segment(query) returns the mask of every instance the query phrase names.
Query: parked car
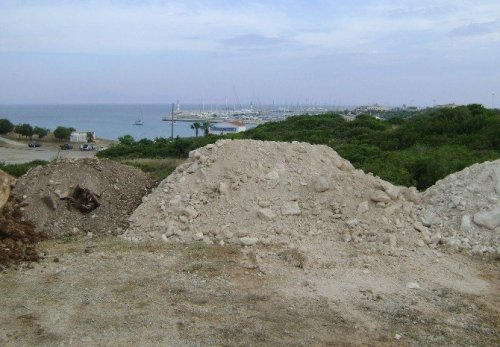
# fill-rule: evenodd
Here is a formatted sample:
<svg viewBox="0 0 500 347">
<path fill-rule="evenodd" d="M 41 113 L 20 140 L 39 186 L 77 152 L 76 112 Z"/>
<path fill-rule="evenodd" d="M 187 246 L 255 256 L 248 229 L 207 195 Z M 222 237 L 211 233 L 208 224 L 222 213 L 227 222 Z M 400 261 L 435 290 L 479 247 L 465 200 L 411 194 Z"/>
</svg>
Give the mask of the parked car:
<svg viewBox="0 0 500 347">
<path fill-rule="evenodd" d="M 42 145 L 38 142 L 34 141 L 30 141 L 28 144 L 28 146 L 34 148 L 39 147 Z"/>
<path fill-rule="evenodd" d="M 93 145 L 91 144 L 83 144 L 79 146 L 79 149 L 83 151 L 90 151 L 95 149 Z"/>
<path fill-rule="evenodd" d="M 59 147 L 63 150 L 69 150 L 73 149 L 73 146 L 71 144 L 67 143 L 64 144 Z"/>
</svg>

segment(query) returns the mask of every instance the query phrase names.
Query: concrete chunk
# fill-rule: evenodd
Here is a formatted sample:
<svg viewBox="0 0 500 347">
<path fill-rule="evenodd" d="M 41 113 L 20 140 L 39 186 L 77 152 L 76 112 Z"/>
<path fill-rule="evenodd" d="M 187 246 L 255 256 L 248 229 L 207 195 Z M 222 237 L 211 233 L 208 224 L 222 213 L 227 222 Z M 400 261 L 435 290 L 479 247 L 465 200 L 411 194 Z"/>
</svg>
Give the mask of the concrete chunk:
<svg viewBox="0 0 500 347">
<path fill-rule="evenodd" d="M 479 212 L 474 215 L 473 219 L 474 223 L 475 223 L 488 229 L 492 230 L 500 226 L 500 207 L 499 207 L 490 211 L 484 212 Z"/>
<path fill-rule="evenodd" d="M 268 208 L 264 208 L 258 210 L 257 214 L 260 219 L 266 221 L 271 221 L 276 218 L 276 213 L 272 210 Z"/>
<path fill-rule="evenodd" d="M 282 215 L 300 215 L 301 213 L 301 211 L 297 201 L 287 201 L 289 202 L 284 202 L 284 203 L 281 210 Z"/>
<path fill-rule="evenodd" d="M 373 195 L 372 193 L 371 200 L 372 200 L 376 202 L 381 202 L 386 203 L 391 202 L 391 198 L 384 192 L 379 190 L 380 191 L 376 191 Z"/>
</svg>

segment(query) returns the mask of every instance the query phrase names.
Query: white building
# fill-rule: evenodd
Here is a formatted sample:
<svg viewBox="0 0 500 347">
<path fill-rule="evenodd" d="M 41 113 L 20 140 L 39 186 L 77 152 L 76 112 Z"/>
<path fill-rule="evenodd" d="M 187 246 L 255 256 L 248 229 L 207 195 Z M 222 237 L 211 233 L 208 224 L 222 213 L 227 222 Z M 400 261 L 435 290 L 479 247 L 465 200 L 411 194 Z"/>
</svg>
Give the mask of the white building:
<svg viewBox="0 0 500 347">
<path fill-rule="evenodd" d="M 87 135 L 88 132 L 75 131 L 70 134 L 70 142 L 88 142 Z M 90 132 L 92 135 L 92 139 L 95 140 L 95 132 Z"/>
<path fill-rule="evenodd" d="M 362 113 L 381 112 L 385 112 L 390 111 L 390 108 L 385 106 L 380 106 L 382 105 L 374 104 L 376 105 L 371 105 L 361 106 L 357 107 L 354 111 L 354 113 L 358 114 Z"/>
<path fill-rule="evenodd" d="M 241 132 L 246 130 L 246 126 L 242 122 L 236 121 L 232 121 L 234 122 L 229 122 L 215 123 L 210 126 L 209 131 L 212 134 L 217 135 L 221 135 L 231 133 L 236 133 Z"/>
</svg>

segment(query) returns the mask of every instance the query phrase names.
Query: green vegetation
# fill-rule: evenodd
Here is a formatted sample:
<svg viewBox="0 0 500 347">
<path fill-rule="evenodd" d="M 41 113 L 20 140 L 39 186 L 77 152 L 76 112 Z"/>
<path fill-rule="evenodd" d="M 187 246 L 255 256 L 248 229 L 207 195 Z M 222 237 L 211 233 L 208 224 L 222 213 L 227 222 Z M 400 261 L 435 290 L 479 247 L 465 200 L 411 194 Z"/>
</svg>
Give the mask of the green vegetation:
<svg viewBox="0 0 500 347">
<path fill-rule="evenodd" d="M 278 123 L 268 123 L 232 137 L 282 141 L 303 141 L 315 144 L 326 144 L 332 147 L 342 156 L 352 162 L 354 166 L 377 175 L 396 184 L 405 185 L 414 185 L 420 189 L 425 189 L 447 175 L 460 170 L 474 163 L 500 158 L 500 112 L 496 110 L 488 110 L 480 105 L 470 105 L 449 109 L 433 109 L 421 112 L 413 117 L 407 118 L 396 117 L 386 121 L 380 120 L 366 115 L 360 116 L 350 123 L 338 115 L 330 114 L 315 116 L 297 116 Z"/>
<path fill-rule="evenodd" d="M 0 134 L 6 134 L 14 130 L 14 125 L 7 119 L 0 119 Z"/>
<path fill-rule="evenodd" d="M 202 123 L 197 122 L 193 122 L 195 123 L 191 124 L 191 129 L 195 130 L 196 137 L 198 137 L 199 131 L 199 129 L 203 127 Z"/>
<path fill-rule="evenodd" d="M 35 126 L 33 130 L 33 133 L 38 136 L 39 139 L 41 139 L 48 135 L 50 133 L 50 129 L 40 127 L 36 126 Z"/>
<path fill-rule="evenodd" d="M 7 164 L 0 162 L 0 169 L 15 177 L 19 177 L 23 175 L 30 169 L 33 167 L 41 165 L 45 165 L 49 163 L 49 162 L 41 160 L 36 160 L 27 163 L 17 164 Z"/>
<path fill-rule="evenodd" d="M 99 157 L 103 157 L 115 159 L 157 158 L 155 159 L 168 158 L 186 158 L 190 151 L 210 143 L 214 143 L 219 137 L 211 135 L 203 137 L 183 138 L 177 138 L 170 140 L 160 137 L 153 140 L 143 139 L 136 141 L 129 135 L 125 135 L 119 138 L 119 144 L 113 146 L 96 154 Z"/>
<path fill-rule="evenodd" d="M 290 117 L 285 121 L 267 123 L 243 133 L 223 136 L 222 138 L 271 140 L 276 141 L 302 141 L 314 144 L 325 144 L 333 148 L 342 156 L 352 162 L 355 167 L 374 174 L 395 184 L 408 186 L 413 185 L 420 189 L 425 189 L 447 175 L 460 170 L 474 163 L 500 158 L 500 110 L 486 110 L 482 105 L 475 104 L 451 109 L 432 109 L 414 113 L 413 117 L 393 117 L 387 120 L 380 120 L 365 114 L 350 122 L 335 114 L 326 114 L 314 116 L 305 115 Z M 163 138 L 152 140 L 144 139 L 136 141 L 129 135 L 132 141 L 122 141 L 117 145 L 98 153 L 99 157 L 120 158 L 185 158 L 191 150 L 214 142 L 221 137 L 210 135 L 205 137 L 181 138 L 170 141 Z"/>
<path fill-rule="evenodd" d="M 201 124 L 201 128 L 204 132 L 204 136 L 209 136 L 209 132 L 210 126 L 211 125 L 209 121 L 205 121 Z"/>
<path fill-rule="evenodd" d="M 60 140 L 69 140 L 71 133 L 76 130 L 75 129 L 71 127 L 67 128 L 69 127 L 58 126 L 54 131 L 53 133 L 55 138 L 59 139 Z"/>
<path fill-rule="evenodd" d="M 92 143 L 94 141 L 94 137 L 92 132 L 87 132 L 87 141 L 88 143 Z"/>
<path fill-rule="evenodd" d="M 30 124 L 24 123 L 22 124 L 16 125 L 14 128 L 14 132 L 20 135 L 31 138 L 32 137 L 34 133 L 34 129 L 33 128 Z"/>
</svg>

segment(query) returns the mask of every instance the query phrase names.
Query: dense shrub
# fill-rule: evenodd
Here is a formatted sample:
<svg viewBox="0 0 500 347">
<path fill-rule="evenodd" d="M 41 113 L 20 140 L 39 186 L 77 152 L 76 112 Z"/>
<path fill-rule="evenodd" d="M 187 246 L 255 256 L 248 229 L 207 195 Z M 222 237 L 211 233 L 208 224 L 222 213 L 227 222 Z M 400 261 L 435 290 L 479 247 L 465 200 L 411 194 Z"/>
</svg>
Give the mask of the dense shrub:
<svg viewBox="0 0 500 347">
<path fill-rule="evenodd" d="M 0 169 L 15 177 L 19 177 L 23 175 L 30 169 L 33 167 L 41 165 L 45 165 L 49 163 L 49 162 L 41 160 L 37 160 L 26 163 L 18 164 L 6 164 L 2 162 L 0 162 Z"/>
<path fill-rule="evenodd" d="M 223 136 L 234 139 L 251 139 L 281 141 L 301 141 L 317 144 L 326 144 L 338 151 L 340 155 L 351 161 L 356 167 L 375 174 L 396 184 L 405 185 L 414 185 L 421 189 L 425 189 L 447 175 L 474 163 L 500 158 L 500 110 L 486 110 L 482 105 L 475 104 L 451 109 L 431 109 L 416 113 L 412 113 L 412 117 L 395 116 L 386 121 L 366 115 L 361 116 L 350 122 L 338 115 L 330 113 L 315 116 L 305 115 L 289 117 L 286 121 L 266 123 L 246 132 Z M 166 157 L 185 158 L 191 150 L 214 142 L 221 137 L 210 136 L 194 138 L 169 140 L 161 138 L 136 141 L 130 144 L 120 144 L 98 154 L 109 158 L 162 158 Z"/>
</svg>

